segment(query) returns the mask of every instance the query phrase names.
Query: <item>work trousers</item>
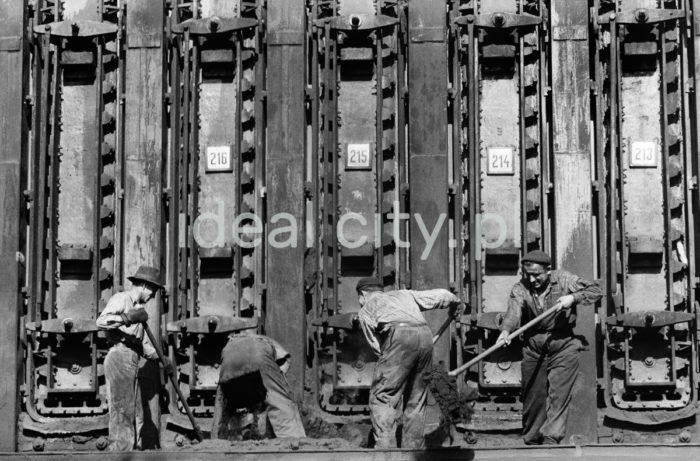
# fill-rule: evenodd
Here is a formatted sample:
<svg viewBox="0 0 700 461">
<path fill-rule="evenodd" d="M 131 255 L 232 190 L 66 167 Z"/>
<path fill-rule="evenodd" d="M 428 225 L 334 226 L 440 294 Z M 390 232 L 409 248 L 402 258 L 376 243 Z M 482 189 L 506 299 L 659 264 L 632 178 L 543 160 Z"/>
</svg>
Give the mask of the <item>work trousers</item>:
<svg viewBox="0 0 700 461">
<path fill-rule="evenodd" d="M 579 371 L 579 359 L 580 341 L 570 334 L 538 333 L 527 338 L 523 353 L 522 367 L 523 437 L 526 444 L 558 444 L 564 437 L 573 388 Z"/>
<path fill-rule="evenodd" d="M 222 357 L 234 354 L 243 354 L 240 360 L 245 362 L 248 373 L 220 382 L 217 388 L 214 417 L 212 424 L 212 438 L 219 438 L 222 430 L 226 427 L 233 411 L 239 408 L 248 407 L 258 399 L 263 398 L 267 408 L 268 419 L 276 437 L 281 438 L 287 437 L 300 438 L 306 436 L 298 408 L 292 397 L 291 390 L 285 377 L 275 360 L 274 347 L 262 337 L 242 338 L 230 341 L 222 352 Z M 222 374 L 231 372 L 222 368 Z M 255 367 L 258 371 L 249 371 Z"/>
<path fill-rule="evenodd" d="M 376 448 L 388 448 L 397 447 L 396 432 L 398 420 L 403 413 L 403 431 L 401 439 L 403 448 L 422 448 L 425 444 L 424 432 L 426 404 L 428 389 L 422 378 L 423 371 L 432 365 L 432 333 L 427 325 L 415 325 L 398 323 L 392 325 L 386 333 L 381 346 L 381 352 L 376 365 L 369 399 L 370 413 Z"/>
<path fill-rule="evenodd" d="M 153 400 L 158 405 L 157 399 L 152 399 L 158 392 L 159 383 L 157 377 L 158 367 L 156 363 L 141 358 L 138 353 L 123 344 L 119 343 L 110 349 L 104 361 L 104 369 L 109 399 L 109 435 L 110 441 L 109 450 L 114 451 L 129 451 L 135 448 L 150 449 L 159 447 L 159 428 L 153 420 L 151 406 L 149 401 Z"/>
</svg>

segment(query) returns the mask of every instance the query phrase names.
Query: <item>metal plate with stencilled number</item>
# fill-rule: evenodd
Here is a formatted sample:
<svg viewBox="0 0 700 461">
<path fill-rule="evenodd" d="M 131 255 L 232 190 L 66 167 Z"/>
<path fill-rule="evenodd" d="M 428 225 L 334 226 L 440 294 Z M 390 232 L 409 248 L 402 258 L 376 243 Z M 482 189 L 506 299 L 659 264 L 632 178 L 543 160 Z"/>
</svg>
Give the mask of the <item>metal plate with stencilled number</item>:
<svg viewBox="0 0 700 461">
<path fill-rule="evenodd" d="M 631 143 L 630 158 L 630 167 L 647 168 L 653 168 L 657 166 L 658 162 L 658 148 L 656 143 L 652 141 L 637 141 Z"/>
<path fill-rule="evenodd" d="M 490 175 L 510 175 L 514 174 L 514 149 L 511 147 L 492 147 L 487 149 L 487 161 L 488 159 L 487 172 Z"/>
<path fill-rule="evenodd" d="M 231 146 L 226 145 L 224 146 L 208 146 L 206 149 L 206 167 L 205 169 L 207 173 L 214 172 L 231 172 L 232 170 Z"/>
<path fill-rule="evenodd" d="M 367 143 L 359 144 L 354 144 L 348 143 L 347 145 L 345 170 L 362 170 L 371 169 L 371 160 L 372 156 L 371 151 L 371 144 Z"/>
</svg>

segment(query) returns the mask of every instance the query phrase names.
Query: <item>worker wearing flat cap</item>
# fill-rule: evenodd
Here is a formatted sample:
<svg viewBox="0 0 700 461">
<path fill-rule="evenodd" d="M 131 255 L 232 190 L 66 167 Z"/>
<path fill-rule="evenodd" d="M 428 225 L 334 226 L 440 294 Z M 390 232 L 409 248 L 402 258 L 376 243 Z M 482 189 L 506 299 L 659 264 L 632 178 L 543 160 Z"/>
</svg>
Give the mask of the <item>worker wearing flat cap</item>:
<svg viewBox="0 0 700 461">
<path fill-rule="evenodd" d="M 147 266 L 140 266 L 135 274 L 128 278 L 132 283 L 132 287 L 128 290 L 114 294 L 96 321 L 98 328 L 106 331 L 107 339 L 112 345 L 104 361 L 104 370 L 107 383 L 109 399 L 109 434 L 111 451 L 119 451 L 132 450 L 136 447 L 145 448 L 144 438 L 153 437 L 153 423 L 148 421 L 148 399 L 144 397 L 145 387 L 153 388 L 152 384 L 143 381 L 138 370 L 143 367 L 145 361 L 158 361 L 158 356 L 153 346 L 145 335 L 143 323 L 149 319 L 144 306 L 165 285 L 158 269 Z M 166 363 L 164 367 L 171 368 L 171 363 Z"/>
<path fill-rule="evenodd" d="M 371 347 L 378 356 L 370 392 L 369 407 L 376 448 L 388 448 L 397 447 L 396 432 L 398 420 L 403 416 L 403 434 L 401 438 L 403 448 L 420 448 L 425 445 L 424 423 L 428 389 L 422 379 L 423 371 L 432 365 L 432 333 L 421 311 L 429 309 L 450 308 L 450 315 L 457 316 L 461 313 L 462 305 L 458 297 L 444 289 L 437 289 L 421 291 L 403 290 L 384 292 L 382 280 L 375 278 L 364 278 L 358 281 L 356 289 L 361 307 L 358 316 L 362 330 Z"/>
<path fill-rule="evenodd" d="M 509 344 L 508 335 L 513 331 L 535 317 L 558 304 L 556 313 L 547 317 L 524 334 L 522 368 L 523 438 L 526 444 L 557 444 L 564 438 L 566 423 L 574 385 L 579 371 L 578 355 L 582 345 L 573 333 L 576 317 L 576 304 L 593 304 L 602 298 L 602 292 L 597 284 L 563 270 L 551 270 L 551 257 L 543 251 L 536 250 L 525 254 L 521 260 L 522 279 L 511 289 L 507 312 L 502 323 L 499 340 Z"/>
</svg>

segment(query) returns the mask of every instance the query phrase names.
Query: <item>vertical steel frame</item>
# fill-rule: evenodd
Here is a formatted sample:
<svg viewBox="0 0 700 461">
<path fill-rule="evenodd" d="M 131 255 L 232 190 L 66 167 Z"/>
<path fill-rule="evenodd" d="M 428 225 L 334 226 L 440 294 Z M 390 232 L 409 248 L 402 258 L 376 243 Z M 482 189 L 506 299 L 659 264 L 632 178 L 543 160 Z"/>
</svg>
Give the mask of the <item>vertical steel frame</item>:
<svg viewBox="0 0 700 461">
<path fill-rule="evenodd" d="M 0 4 L 0 35 L 3 39 L 0 48 L 0 78 L 5 84 L 0 96 L 0 137 L 3 141 L 0 145 L 0 196 L 2 200 L 0 207 L 0 259 L 4 262 L 0 268 L 0 278 L 3 282 L 0 291 L 0 305 L 4 306 L 5 315 L 0 330 L 0 362 L 7 366 L 0 390 L 0 399 L 4 404 L 0 413 L 0 418 L 7 423 L 0 430 L 0 451 L 11 452 L 17 449 L 17 420 L 20 404 L 19 395 L 20 359 L 19 339 L 20 335 L 20 317 L 25 309 L 21 298 L 26 250 L 26 242 L 20 230 L 26 225 L 25 204 L 21 195 L 26 186 L 25 171 L 28 161 L 27 157 L 28 108 L 24 98 L 28 89 L 27 83 L 29 46 L 25 34 L 27 15 L 26 4 L 21 0 L 2 0 Z"/>
</svg>

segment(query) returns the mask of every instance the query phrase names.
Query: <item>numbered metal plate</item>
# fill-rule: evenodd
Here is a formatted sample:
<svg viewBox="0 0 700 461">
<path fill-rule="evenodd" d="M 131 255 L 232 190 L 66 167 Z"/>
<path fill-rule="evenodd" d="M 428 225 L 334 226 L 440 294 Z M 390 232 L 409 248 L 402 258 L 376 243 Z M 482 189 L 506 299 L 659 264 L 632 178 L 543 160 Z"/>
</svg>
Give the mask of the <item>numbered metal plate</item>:
<svg viewBox="0 0 700 461">
<path fill-rule="evenodd" d="M 356 144 L 352 144 L 348 143 L 346 153 L 346 161 L 345 170 L 366 170 L 371 169 L 372 152 L 370 143 Z"/>
<path fill-rule="evenodd" d="M 647 168 L 655 168 L 658 163 L 658 147 L 656 143 L 652 141 L 637 141 L 631 143 L 630 158 L 630 167 Z"/>
<path fill-rule="evenodd" d="M 492 175 L 514 175 L 514 149 L 511 147 L 492 147 L 487 149 L 487 158 L 488 162 L 487 169 L 487 174 Z"/>
<path fill-rule="evenodd" d="M 207 173 L 214 172 L 232 172 L 232 163 L 231 146 L 225 145 L 227 146 L 208 146 L 206 149 L 206 165 L 205 170 Z"/>
</svg>

